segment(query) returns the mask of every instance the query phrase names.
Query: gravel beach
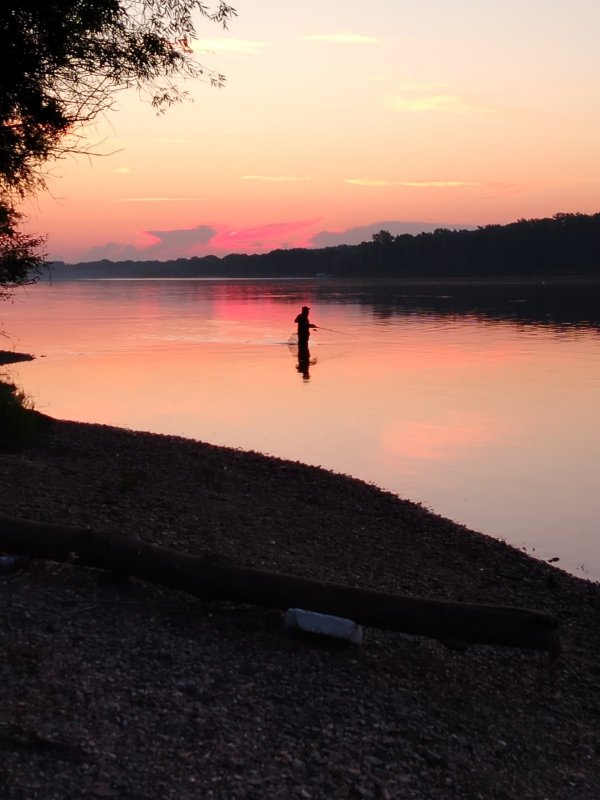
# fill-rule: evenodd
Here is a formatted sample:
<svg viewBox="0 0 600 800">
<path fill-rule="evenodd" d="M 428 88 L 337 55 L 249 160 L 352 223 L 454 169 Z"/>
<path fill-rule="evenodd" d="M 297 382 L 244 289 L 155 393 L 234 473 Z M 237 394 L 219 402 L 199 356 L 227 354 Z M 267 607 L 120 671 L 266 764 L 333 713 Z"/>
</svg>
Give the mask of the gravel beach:
<svg viewBox="0 0 600 800">
<path fill-rule="evenodd" d="M 281 611 L 225 603 L 209 603 L 147 583 L 73 565 L 30 560 L 20 570 L 0 574 L 1 640 L 0 784 L 4 800 L 67 800 L 78 798 L 128 800 L 252 800 L 298 798 L 509 800 L 597 800 L 600 796 L 600 585 L 573 577 L 496 540 L 467 529 L 371 485 L 318 468 L 180 438 L 54 420 L 31 448 L 0 456 L 2 515 L 126 534 L 189 553 L 212 553 L 243 565 L 391 592 L 479 603 L 520 606 L 550 612 L 558 618 L 564 652 L 557 661 L 537 651 L 479 646 L 457 653 L 430 639 L 366 628 L 361 646 L 298 638 L 283 629 Z"/>
</svg>

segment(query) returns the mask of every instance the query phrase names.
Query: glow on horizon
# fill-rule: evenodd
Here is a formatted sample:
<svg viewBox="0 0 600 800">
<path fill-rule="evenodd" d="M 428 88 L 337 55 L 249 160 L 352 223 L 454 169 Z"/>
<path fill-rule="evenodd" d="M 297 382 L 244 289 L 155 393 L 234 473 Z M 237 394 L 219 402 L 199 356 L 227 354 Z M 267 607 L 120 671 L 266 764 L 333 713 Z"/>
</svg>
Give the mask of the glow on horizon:
<svg viewBox="0 0 600 800">
<path fill-rule="evenodd" d="M 595 33 L 600 22 L 600 7 L 590 0 L 523 5 L 509 0 L 500 7 L 460 0 L 449 8 L 427 0 L 418 6 L 399 0 L 375 0 L 366 12 L 362 3 L 323 1 L 317 13 L 309 6 L 282 9 L 271 0 L 235 2 L 238 14 L 226 32 L 201 20 L 194 48 L 200 61 L 227 76 L 226 88 L 218 90 L 201 83 L 183 85 L 193 99 L 158 115 L 132 91 L 116 96 L 117 108 L 86 131 L 89 149 L 99 157 L 70 157 L 48 166 L 48 191 L 25 205 L 29 230 L 48 234 L 47 249 L 52 259 L 79 261 L 103 258 L 171 258 L 313 246 L 323 232 L 337 232 L 340 243 L 355 229 L 387 220 L 469 226 L 507 223 L 520 218 L 547 217 L 559 212 L 600 212 L 600 159 L 597 154 L 600 123 L 596 80 L 600 62 Z"/>
</svg>

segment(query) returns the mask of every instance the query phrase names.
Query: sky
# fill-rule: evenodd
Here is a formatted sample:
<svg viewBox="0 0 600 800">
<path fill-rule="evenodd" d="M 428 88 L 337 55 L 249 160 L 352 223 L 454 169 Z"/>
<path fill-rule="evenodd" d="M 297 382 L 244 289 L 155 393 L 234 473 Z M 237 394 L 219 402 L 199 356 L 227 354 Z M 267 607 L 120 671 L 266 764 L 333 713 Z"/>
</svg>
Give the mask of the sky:
<svg viewBox="0 0 600 800">
<path fill-rule="evenodd" d="M 321 0 L 317 3 L 283 3 L 272 0 L 232 0 L 238 15 L 227 28 L 199 19 L 195 48 L 199 62 L 227 76 L 221 90 L 200 81 L 182 84 L 191 99 L 159 115 L 134 91 L 116 95 L 114 109 L 86 130 L 85 146 L 97 156 L 70 155 L 47 166 L 48 189 L 24 205 L 30 232 L 47 235 L 46 250 L 52 261 L 139 260 L 266 252 L 277 248 L 316 247 L 369 240 L 374 231 L 413 232 L 445 226 L 471 227 L 570 212 L 600 212 L 600 49 L 597 44 L 600 10 L 597 0 L 502 0 L 370 0 Z"/>
</svg>

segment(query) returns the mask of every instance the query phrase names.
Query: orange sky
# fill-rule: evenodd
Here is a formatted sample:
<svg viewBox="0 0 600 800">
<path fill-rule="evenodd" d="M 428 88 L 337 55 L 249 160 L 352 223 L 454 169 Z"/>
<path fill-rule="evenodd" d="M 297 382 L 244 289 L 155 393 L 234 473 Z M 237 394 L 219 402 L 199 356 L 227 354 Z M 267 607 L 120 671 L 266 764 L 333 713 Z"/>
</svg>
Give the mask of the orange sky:
<svg viewBox="0 0 600 800">
<path fill-rule="evenodd" d="M 412 222 L 470 226 L 573 211 L 600 212 L 600 92 L 598 88 L 600 6 L 591 0 L 485 3 L 480 0 L 434 1 L 374 0 L 369 4 L 323 0 L 318 4 L 283 4 L 268 0 L 234 2 L 239 14 L 226 32 L 204 20 L 199 23 L 198 60 L 228 76 L 222 91 L 200 83 L 187 86 L 193 100 L 158 116 L 132 92 L 117 96 L 116 109 L 87 132 L 90 148 L 103 155 L 94 158 L 70 157 L 49 168 L 49 190 L 27 206 L 32 231 L 48 234 L 49 257 L 75 261 L 105 258 L 164 259 L 182 256 L 267 251 L 276 247 L 313 246 L 370 239 L 371 231 L 352 231 L 367 225 L 401 232 L 393 223 Z"/>
</svg>

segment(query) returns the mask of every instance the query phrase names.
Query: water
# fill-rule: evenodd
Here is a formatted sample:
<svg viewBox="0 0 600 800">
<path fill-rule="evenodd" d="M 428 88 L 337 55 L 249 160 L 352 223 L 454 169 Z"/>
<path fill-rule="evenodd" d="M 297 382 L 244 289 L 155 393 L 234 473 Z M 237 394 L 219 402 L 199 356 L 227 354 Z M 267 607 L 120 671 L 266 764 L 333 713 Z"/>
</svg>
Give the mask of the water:
<svg viewBox="0 0 600 800">
<path fill-rule="evenodd" d="M 10 336 L 0 347 L 35 354 L 35 361 L 16 364 L 3 370 L 33 398 L 38 409 L 56 417 L 179 435 L 318 465 L 367 480 L 477 530 L 505 540 L 582 577 L 600 580 L 599 499 L 596 476 L 600 441 L 600 352 L 598 287 L 536 286 L 416 286 L 302 281 L 247 281 L 131 280 L 38 285 L 19 292 L 13 303 L 0 306 L 3 327 Z M 299 371 L 296 348 L 290 342 L 294 318 L 304 304 L 311 306 L 311 321 L 328 329 L 313 333 L 308 375 Z"/>
</svg>

